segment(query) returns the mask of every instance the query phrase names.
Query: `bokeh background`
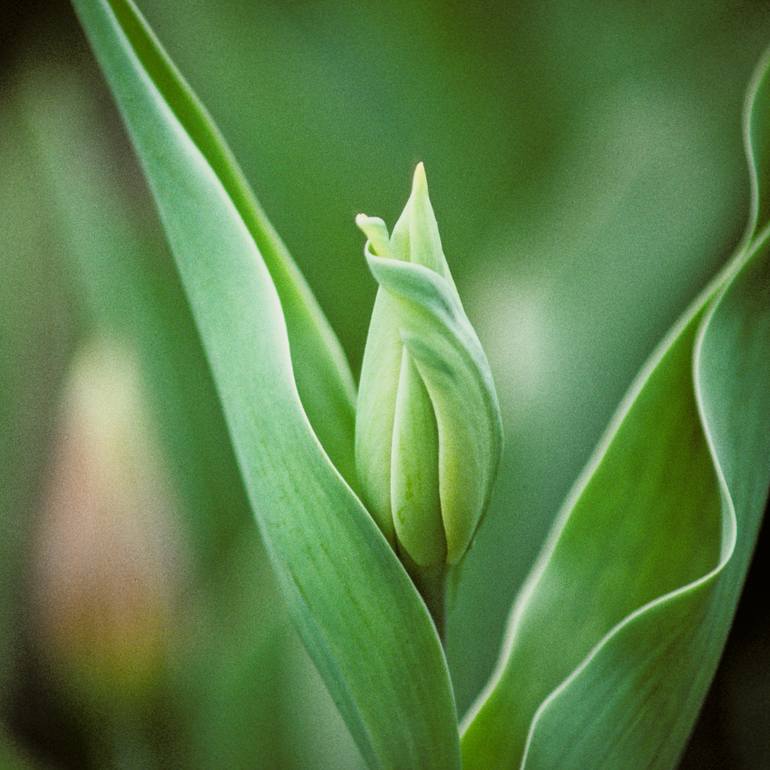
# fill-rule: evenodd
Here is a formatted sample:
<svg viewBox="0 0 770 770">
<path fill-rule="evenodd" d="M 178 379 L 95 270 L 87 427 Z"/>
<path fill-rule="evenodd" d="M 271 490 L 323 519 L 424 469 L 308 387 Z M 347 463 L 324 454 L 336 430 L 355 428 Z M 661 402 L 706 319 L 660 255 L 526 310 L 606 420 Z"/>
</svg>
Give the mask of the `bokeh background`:
<svg viewBox="0 0 770 770">
<path fill-rule="evenodd" d="M 770 4 L 745 0 L 668 2 L 563 0 L 558 2 L 342 1 L 142 0 L 142 9 L 221 127 L 265 207 L 321 301 L 357 373 L 375 290 L 352 219 L 360 209 L 393 222 L 405 200 L 414 163 L 425 161 L 448 257 L 467 307 L 490 356 L 504 412 L 507 448 L 493 504 L 460 575 L 449 620 L 449 656 L 460 712 L 469 706 L 493 667 L 509 607 L 563 499 L 631 380 L 659 338 L 729 255 L 747 217 L 748 184 L 741 144 L 740 118 L 747 79 L 770 38 Z M 68 4 L 39 0 L 0 7 L 0 768 L 360 768 L 361 759 L 288 622 L 244 496 L 200 345 L 150 199 L 112 104 Z M 722 665 L 682 764 L 683 768 L 770 768 L 770 618 L 766 611 L 768 535 L 765 531 Z"/>
</svg>

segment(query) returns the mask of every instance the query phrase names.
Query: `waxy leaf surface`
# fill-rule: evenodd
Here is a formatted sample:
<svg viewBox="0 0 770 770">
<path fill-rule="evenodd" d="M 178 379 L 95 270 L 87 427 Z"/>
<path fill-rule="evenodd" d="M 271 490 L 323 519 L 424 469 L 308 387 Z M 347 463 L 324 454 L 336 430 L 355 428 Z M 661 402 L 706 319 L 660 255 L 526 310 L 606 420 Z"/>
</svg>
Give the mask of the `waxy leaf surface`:
<svg viewBox="0 0 770 770">
<path fill-rule="evenodd" d="M 750 224 L 735 257 L 669 334 L 643 370 L 558 519 L 547 545 L 514 607 L 504 651 L 495 675 L 466 721 L 463 743 L 464 767 L 470 770 L 514 768 L 661 768 L 674 768 L 682 751 L 719 660 L 740 593 L 766 501 L 770 472 L 770 242 L 766 223 L 770 100 L 766 60 L 751 85 L 746 118 L 746 138 L 753 194 Z"/>
</svg>

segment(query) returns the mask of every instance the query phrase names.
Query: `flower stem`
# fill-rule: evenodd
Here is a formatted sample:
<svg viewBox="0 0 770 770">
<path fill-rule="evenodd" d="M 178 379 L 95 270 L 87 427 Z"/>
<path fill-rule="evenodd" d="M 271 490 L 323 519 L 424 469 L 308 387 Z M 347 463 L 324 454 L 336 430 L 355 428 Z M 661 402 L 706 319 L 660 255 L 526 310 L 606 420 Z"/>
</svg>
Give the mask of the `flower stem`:
<svg viewBox="0 0 770 770">
<path fill-rule="evenodd" d="M 432 618 L 442 645 L 445 646 L 446 640 L 446 630 L 445 626 L 446 620 L 446 582 L 447 570 L 444 564 L 432 567 L 422 567 L 413 563 L 405 563 L 405 565 L 417 589 L 424 601 Z"/>
</svg>

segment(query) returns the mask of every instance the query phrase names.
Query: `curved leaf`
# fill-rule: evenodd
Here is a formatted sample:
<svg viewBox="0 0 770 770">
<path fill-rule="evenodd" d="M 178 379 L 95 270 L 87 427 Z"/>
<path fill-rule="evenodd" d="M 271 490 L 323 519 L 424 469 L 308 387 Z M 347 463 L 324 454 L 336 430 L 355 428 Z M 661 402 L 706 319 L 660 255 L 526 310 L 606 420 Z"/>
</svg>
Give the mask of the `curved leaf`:
<svg viewBox="0 0 770 770">
<path fill-rule="evenodd" d="M 314 428 L 330 457 L 349 483 L 354 484 L 353 438 L 355 415 L 355 386 L 345 357 L 337 339 L 283 242 L 270 223 L 215 124 L 176 68 L 144 20 L 129 0 L 116 0 L 109 5 L 140 61 L 144 72 L 218 178 L 259 249 L 278 293 L 289 334 L 294 372 L 303 405 Z"/>
<path fill-rule="evenodd" d="M 493 680 L 468 719 L 463 741 L 465 768 L 672 768 L 679 757 L 713 675 L 728 632 L 764 508 L 770 475 L 770 235 L 755 236 L 768 215 L 763 201 L 768 168 L 764 150 L 770 130 L 767 64 L 763 64 L 752 88 L 746 130 L 754 197 L 747 236 L 734 261 L 685 315 L 645 367 L 559 519 L 543 553 L 514 608 L 503 656 Z"/>
<path fill-rule="evenodd" d="M 373 521 L 324 452 L 304 412 L 294 380 L 286 325 L 280 299 L 258 245 L 229 189 L 185 121 L 167 100 L 175 97 L 157 78 L 146 33 L 133 6 L 121 1 L 77 0 L 75 5 L 120 106 L 154 194 L 209 358 L 248 493 L 292 616 L 370 768 L 457 768 L 459 755 L 454 704 L 442 650 L 424 603 Z M 337 419 L 331 412 L 323 420 Z"/>
</svg>

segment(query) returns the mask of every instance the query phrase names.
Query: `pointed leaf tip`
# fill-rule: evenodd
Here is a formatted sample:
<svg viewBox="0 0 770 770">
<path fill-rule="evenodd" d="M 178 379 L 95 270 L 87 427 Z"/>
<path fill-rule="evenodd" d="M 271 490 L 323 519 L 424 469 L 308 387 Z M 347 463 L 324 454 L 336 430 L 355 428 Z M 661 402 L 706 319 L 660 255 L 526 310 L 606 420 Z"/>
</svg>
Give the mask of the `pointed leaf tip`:
<svg viewBox="0 0 770 770">
<path fill-rule="evenodd" d="M 390 244 L 390 238 L 387 227 L 382 219 L 377 217 L 373 217 L 360 213 L 355 217 L 355 223 L 368 239 L 369 246 L 375 255 L 386 257 L 391 255 Z"/>
</svg>

